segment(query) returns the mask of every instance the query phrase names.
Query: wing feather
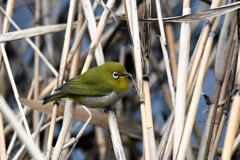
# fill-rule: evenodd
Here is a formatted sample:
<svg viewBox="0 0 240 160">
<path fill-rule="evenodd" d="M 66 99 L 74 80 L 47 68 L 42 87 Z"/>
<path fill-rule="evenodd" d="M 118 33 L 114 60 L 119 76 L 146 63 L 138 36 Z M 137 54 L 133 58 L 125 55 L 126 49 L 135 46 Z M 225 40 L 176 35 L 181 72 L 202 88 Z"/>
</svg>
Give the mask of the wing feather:
<svg viewBox="0 0 240 160">
<path fill-rule="evenodd" d="M 90 74 L 85 74 L 78 76 L 68 81 L 61 87 L 55 90 L 57 91 L 71 94 L 85 96 L 103 96 L 108 94 L 112 92 L 113 90 L 111 86 L 103 82 L 104 80 L 105 79 L 94 76 L 89 77 L 89 75 Z M 92 70 L 93 73 L 91 75 L 98 74 L 93 72 L 95 71 L 95 70 Z M 90 71 L 89 69 L 88 73 Z"/>
</svg>

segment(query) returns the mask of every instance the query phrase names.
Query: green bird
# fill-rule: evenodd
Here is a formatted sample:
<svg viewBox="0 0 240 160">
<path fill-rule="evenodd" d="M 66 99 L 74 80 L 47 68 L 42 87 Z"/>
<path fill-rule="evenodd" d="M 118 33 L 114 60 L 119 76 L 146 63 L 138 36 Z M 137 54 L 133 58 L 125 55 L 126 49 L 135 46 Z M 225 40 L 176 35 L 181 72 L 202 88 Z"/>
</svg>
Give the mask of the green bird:
<svg viewBox="0 0 240 160">
<path fill-rule="evenodd" d="M 132 74 L 128 73 L 123 65 L 117 62 L 107 62 L 100 66 L 92 68 L 83 74 L 71 79 L 55 90 L 56 91 L 54 94 L 47 96 L 42 100 L 44 100 L 43 104 L 44 104 L 62 99 L 70 100 L 78 103 L 87 107 L 94 108 L 102 108 L 110 106 L 115 103 L 122 98 L 126 91 L 128 87 L 129 83 L 128 77 Z"/>
</svg>

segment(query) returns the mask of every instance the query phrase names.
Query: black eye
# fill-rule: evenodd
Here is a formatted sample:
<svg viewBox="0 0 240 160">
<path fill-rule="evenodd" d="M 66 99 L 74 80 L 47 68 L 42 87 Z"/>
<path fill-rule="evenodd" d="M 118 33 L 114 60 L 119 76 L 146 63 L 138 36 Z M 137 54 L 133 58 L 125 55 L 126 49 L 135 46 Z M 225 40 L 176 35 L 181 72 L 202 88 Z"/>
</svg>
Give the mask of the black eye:
<svg viewBox="0 0 240 160">
<path fill-rule="evenodd" d="M 113 72 L 113 78 L 115 78 L 115 79 L 119 78 L 119 74 L 117 72 Z"/>
</svg>

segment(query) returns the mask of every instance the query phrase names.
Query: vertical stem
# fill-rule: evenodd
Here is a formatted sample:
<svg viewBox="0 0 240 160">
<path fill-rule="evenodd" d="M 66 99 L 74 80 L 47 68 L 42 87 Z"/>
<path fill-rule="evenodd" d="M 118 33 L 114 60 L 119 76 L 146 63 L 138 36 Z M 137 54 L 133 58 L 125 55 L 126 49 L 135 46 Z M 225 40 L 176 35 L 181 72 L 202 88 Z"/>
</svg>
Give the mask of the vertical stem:
<svg viewBox="0 0 240 160">
<path fill-rule="evenodd" d="M 120 136 L 117 123 L 115 113 L 111 111 L 109 111 L 108 122 L 109 120 L 109 127 L 111 134 L 112 141 L 114 149 L 114 152 L 117 160 L 126 160 L 125 154 L 123 148 L 123 147 Z"/>
<path fill-rule="evenodd" d="M 143 74 L 142 67 L 143 69 L 142 58 L 142 54 L 140 44 L 139 30 L 138 21 L 137 8 L 136 1 L 134 0 L 130 1 L 126 0 L 124 2 L 125 6 L 125 10 L 130 33 L 134 48 L 134 57 L 136 76 L 137 86 L 139 93 L 138 92 L 140 99 L 140 108 L 142 121 L 143 139 L 144 156 L 146 160 L 150 160 L 150 152 L 148 136 L 147 124 L 147 120 L 145 106 L 144 100 L 143 83 Z M 154 159 L 156 158 L 155 156 Z"/>
<path fill-rule="evenodd" d="M 182 23 L 181 27 L 179 57 L 177 80 L 176 102 L 175 112 L 174 127 L 174 140 L 173 155 L 174 159 L 176 159 L 180 144 L 184 127 L 185 117 L 186 102 L 187 88 L 187 84 L 188 66 L 189 60 L 190 40 L 190 24 L 188 23 Z M 186 0 L 187 1 L 184 1 L 183 15 L 189 14 L 191 13 L 191 9 L 189 8 L 189 4 L 190 2 Z"/>
<path fill-rule="evenodd" d="M 25 129 L 23 128 L 21 124 L 17 119 L 14 113 L 11 109 L 11 108 L 0 94 L 0 101 L 1 105 L 0 107 L 0 111 L 9 122 L 12 126 L 16 132 L 18 136 L 21 141 L 26 147 L 27 149 L 34 159 L 39 160 L 43 160 L 44 158 L 39 148 L 34 144 L 33 140 L 30 140 L 27 134 Z"/>
<path fill-rule="evenodd" d="M 39 96 L 39 56 L 35 51 L 34 68 L 34 78 L 35 82 L 34 95 L 34 100 L 38 100 Z M 35 16 L 36 22 L 36 26 L 39 26 L 40 22 L 40 15 L 41 9 L 40 0 L 36 0 L 35 8 L 36 8 Z M 34 109 L 33 122 L 33 130 L 36 130 L 39 120 L 39 112 L 35 110 Z M 35 44 L 37 48 L 40 48 L 40 36 L 36 36 L 35 39 Z M 37 141 L 39 140 L 38 138 Z"/>
<path fill-rule="evenodd" d="M 145 104 L 146 122 L 148 142 L 149 142 L 150 158 L 152 159 L 156 159 L 156 145 L 154 133 L 153 119 L 152 116 L 151 96 L 150 94 L 149 75 L 149 56 L 151 49 L 151 40 L 150 33 L 151 27 L 150 23 L 144 23 L 143 26 L 143 36 L 142 34 L 143 42 L 143 67 L 143 85 Z M 151 0 L 145 0 L 144 3 L 145 3 L 144 18 L 151 18 Z"/>
<path fill-rule="evenodd" d="M 211 34 L 208 40 L 206 48 L 207 48 L 204 52 L 199 70 L 198 78 L 196 84 L 193 94 L 192 100 L 190 106 L 189 105 L 189 110 L 185 125 L 184 130 L 181 141 L 179 149 L 177 156 L 177 159 L 184 159 L 186 155 L 187 147 L 189 144 L 190 139 L 194 122 L 194 121 L 196 114 L 199 101 L 201 94 L 204 77 L 206 70 L 207 65 L 210 54 L 211 47 L 213 42 L 213 38 L 214 34 Z"/>
<path fill-rule="evenodd" d="M 59 72 L 58 81 L 58 85 L 56 86 L 60 87 L 62 85 L 65 71 L 66 67 L 68 54 L 69 53 L 71 34 L 72 30 L 72 26 L 74 19 L 75 12 L 76 6 L 76 0 L 71 0 L 73 1 L 70 1 L 68 18 L 67 22 L 67 26 L 65 36 L 64 44 L 62 52 L 61 62 Z M 65 107 L 64 111 L 64 115 L 68 118 L 66 119 L 64 119 L 62 128 L 59 135 L 52 157 L 53 160 L 55 160 L 59 159 L 60 154 L 65 141 L 65 138 L 72 120 L 72 115 L 74 111 L 75 107 L 71 105 L 73 107 Z M 54 107 L 56 106 L 57 108 L 56 104 Z"/>
<path fill-rule="evenodd" d="M 101 34 L 97 34 L 96 32 L 100 29 L 97 29 L 96 24 L 95 18 L 93 12 L 93 8 L 96 8 L 93 6 L 92 8 L 90 1 L 88 0 L 81 0 L 82 5 L 84 14 L 86 19 L 87 19 L 88 23 L 88 28 L 91 39 L 95 41 L 96 39 L 96 43 L 91 42 L 91 47 L 88 55 L 83 68 L 82 73 L 86 71 L 89 67 L 95 55 L 97 63 L 99 66 L 105 62 L 102 49 L 101 44 L 99 44 L 99 40 L 100 40 L 98 36 L 102 36 L 102 31 L 104 30 L 100 30 Z M 104 17 L 102 20 L 100 28 L 101 29 L 104 27 L 105 23 L 102 22 L 105 22 L 107 17 Z M 96 4 L 97 3 L 93 4 L 96 5 Z"/>
<path fill-rule="evenodd" d="M 216 113 L 219 101 L 220 94 L 225 74 L 231 45 L 232 44 L 233 36 L 235 31 L 236 25 L 236 12 L 231 12 L 226 15 L 224 21 L 223 26 L 220 33 L 218 45 L 216 58 L 215 65 L 215 69 L 214 71 L 215 75 L 215 79 L 214 86 L 212 94 L 212 100 L 213 106 L 209 108 L 208 116 L 205 125 L 204 131 L 202 136 L 204 137 L 201 141 L 200 145 L 200 149 L 198 157 L 199 160 L 204 158 L 204 159 L 208 156 L 209 146 L 212 137 L 212 133 L 215 120 Z"/>
<path fill-rule="evenodd" d="M 231 159 L 233 143 L 236 135 L 239 124 L 239 120 L 240 108 L 239 109 L 240 101 L 240 94 L 238 91 L 238 95 L 235 96 L 233 102 L 231 112 L 229 119 L 227 128 L 226 137 L 224 143 L 222 154 L 222 156 L 221 158 L 225 160 Z"/>
<path fill-rule="evenodd" d="M 52 5 L 53 1 L 46 0 L 42 0 L 42 13 L 43 21 L 44 25 L 50 25 L 51 23 L 51 10 L 53 6 Z M 46 34 L 48 35 L 44 35 L 44 38 L 46 42 L 46 47 L 48 55 L 48 58 L 51 63 L 55 64 L 54 55 L 56 52 L 54 50 L 53 35 L 51 34 Z"/>
<path fill-rule="evenodd" d="M 4 132 L 4 125 L 1 111 L 0 114 L 0 144 L 1 142 L 0 151 L 0 158 L 1 160 L 5 160 L 6 158 L 6 146 Z"/>
</svg>

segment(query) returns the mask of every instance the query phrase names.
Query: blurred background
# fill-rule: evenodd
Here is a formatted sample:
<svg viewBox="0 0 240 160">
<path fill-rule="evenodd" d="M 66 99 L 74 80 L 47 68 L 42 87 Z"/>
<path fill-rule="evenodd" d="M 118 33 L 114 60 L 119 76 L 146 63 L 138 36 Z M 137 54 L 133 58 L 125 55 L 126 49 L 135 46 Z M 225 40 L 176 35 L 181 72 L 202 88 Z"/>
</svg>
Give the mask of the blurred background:
<svg viewBox="0 0 240 160">
<path fill-rule="evenodd" d="M 151 22 L 151 52 L 149 56 L 149 71 L 153 120 L 154 124 L 156 143 L 160 143 L 161 131 L 171 112 L 172 107 L 165 66 L 162 52 L 158 37 L 160 35 L 158 22 Z M 36 13 L 36 1 L 32 0 L 15 0 L 12 15 L 12 19 L 22 30 L 39 26 L 44 26 L 67 23 L 69 4 L 70 1 L 64 0 L 41 0 L 39 5 L 40 11 Z M 136 77 L 135 72 L 133 56 L 133 47 L 132 40 L 129 34 L 127 22 L 116 16 L 110 13 L 101 40 L 105 61 L 119 61 L 126 67 L 127 71 L 131 73 Z M 34 79 L 35 70 L 35 52 L 25 39 L 8 41 L 5 46 L 8 58 L 10 64 L 20 97 L 34 99 L 33 95 L 29 97 L 29 92 Z M 110 137 L 110 133 L 108 129 L 98 128 L 94 125 L 90 123 L 74 149 L 69 159 L 115 159 Z M 54 33 L 46 34 L 39 36 L 39 49 L 44 55 L 53 67 L 58 71 L 59 69 L 65 34 L 64 30 Z M 133 122 L 137 125 L 141 126 L 141 114 L 139 106 L 139 98 L 132 82 L 124 98 L 114 106 L 117 108 L 117 116 L 127 120 Z M 176 74 L 179 49 L 180 23 L 164 23 L 168 45 L 169 53 L 175 60 L 176 64 L 171 64 L 173 76 L 176 90 Z M 0 60 L 0 93 L 18 116 L 19 112 L 11 85 L 3 60 Z M 121 133 L 121 136 L 127 159 L 141 159 L 143 155 L 143 143 L 141 138 L 135 138 Z M 45 88 L 56 79 L 54 75 L 40 58 L 39 65 L 39 85 L 38 100 L 51 93 L 54 86 L 46 91 Z M 178 0 L 161 0 L 162 10 L 163 17 L 170 17 L 182 15 L 182 1 Z M 91 41 L 87 28 L 82 37 L 81 46 L 81 50 L 76 54 L 80 55 L 79 59 L 78 72 L 80 74 L 85 60 L 88 53 Z M 211 96 L 214 83 L 214 57 L 209 63 L 209 68 L 206 74 L 202 91 L 206 95 Z M 203 97 L 201 97 L 195 121 L 198 127 L 199 134 L 202 134 L 207 114 L 204 110 L 209 109 Z M 197 21 L 191 23 L 190 59 L 196 45 L 205 21 Z M 210 8 L 211 1 L 205 0 L 193 0 L 190 2 L 192 13 L 205 10 Z M 123 1 L 116 1 L 112 10 L 121 16 L 124 12 Z M 96 3 L 95 15 L 97 23 L 104 9 L 101 4 L 97 1 L 91 1 L 92 4 Z M 71 136 L 76 136 L 83 124 L 77 120 L 73 120 Z M 9 122 L 5 121 L 5 125 L 6 147 L 10 144 L 14 132 L 10 129 L 6 130 Z M 20 150 L 21 142 L 17 141 L 8 156 L 13 157 Z M 53 147 L 55 144 L 62 125 L 62 120 L 58 121 L 55 129 Z M 143 0 L 137 0 L 139 18 L 143 17 Z M 39 145 L 42 150 L 46 147 L 44 142 L 47 131 L 40 134 L 40 138 Z M 199 144 L 199 138 L 194 133 L 192 136 L 192 144 L 196 150 Z M 70 61 L 66 69 L 64 80 L 68 80 L 70 71 L 72 66 Z M 152 0 L 152 17 L 157 18 L 155 2 Z M 76 26 L 72 31 L 71 47 L 76 39 Z M 32 118 L 33 112 L 31 110 L 27 118 L 30 126 L 32 126 Z M 215 39 L 218 39 L 222 23 L 222 19 L 216 32 Z M 24 151 L 18 159 L 29 159 L 28 154 Z M 2 8 L 6 8 L 7 1 L 0 0 L 0 4 Z M 75 21 L 77 21 L 79 11 L 77 3 L 75 14 Z M 13 32 L 17 29 L 11 24 L 8 32 Z M 143 23 L 139 21 L 140 32 L 143 32 L 142 27 Z M 212 52 L 216 52 L 216 42 L 214 42 Z M 96 67 L 96 62 L 94 59 L 90 67 Z M 223 147 L 223 140 L 220 140 L 219 148 Z M 1 25 L 3 21 L 3 14 L 0 14 Z M 32 42 L 36 42 L 35 37 L 31 37 Z M 47 117 L 45 124 L 49 121 L 50 117 Z M 40 15 L 36 20 L 36 14 Z M 61 103 L 66 102 L 62 99 Z"/>
</svg>

